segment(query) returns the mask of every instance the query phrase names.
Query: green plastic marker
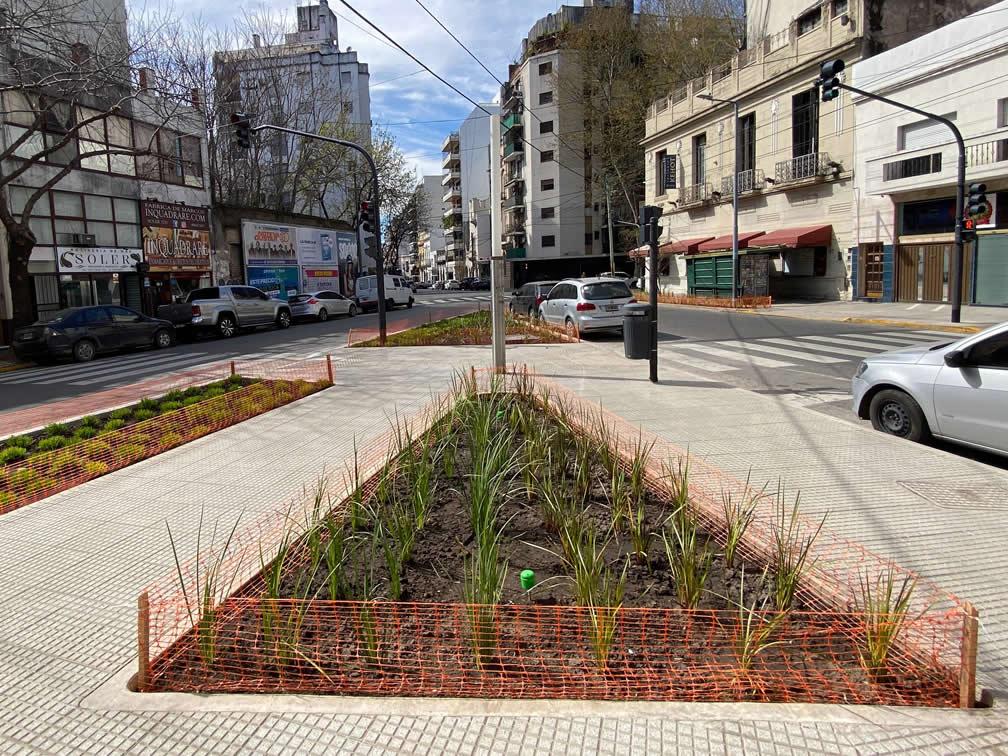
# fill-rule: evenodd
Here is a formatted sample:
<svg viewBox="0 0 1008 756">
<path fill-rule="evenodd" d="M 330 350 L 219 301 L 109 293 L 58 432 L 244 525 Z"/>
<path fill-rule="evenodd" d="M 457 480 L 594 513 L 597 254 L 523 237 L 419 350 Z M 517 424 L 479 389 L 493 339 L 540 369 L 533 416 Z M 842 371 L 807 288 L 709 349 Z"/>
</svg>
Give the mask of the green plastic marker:
<svg viewBox="0 0 1008 756">
<path fill-rule="evenodd" d="M 498 410 L 496 414 L 497 419 L 500 419 L 504 417 L 504 411 L 502 410 Z"/>
<path fill-rule="evenodd" d="M 527 569 L 520 572 L 520 578 L 523 589 L 530 590 L 535 584 L 535 575 L 533 570 Z"/>
</svg>

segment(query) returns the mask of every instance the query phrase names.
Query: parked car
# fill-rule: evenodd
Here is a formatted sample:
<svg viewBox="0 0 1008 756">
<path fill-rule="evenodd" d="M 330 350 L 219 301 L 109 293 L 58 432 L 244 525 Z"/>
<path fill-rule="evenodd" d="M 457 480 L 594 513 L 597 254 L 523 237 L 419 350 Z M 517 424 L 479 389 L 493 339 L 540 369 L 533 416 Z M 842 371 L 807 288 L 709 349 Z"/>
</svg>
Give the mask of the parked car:
<svg viewBox="0 0 1008 756">
<path fill-rule="evenodd" d="M 474 280 L 471 288 L 474 290 L 483 291 L 489 291 L 491 288 L 491 283 L 490 279 L 480 278 Z"/>
<path fill-rule="evenodd" d="M 325 290 L 293 296 L 289 301 L 293 318 L 312 318 L 324 322 L 332 315 L 346 315 L 353 317 L 357 312 L 357 306 L 355 302 L 337 292 Z"/>
<path fill-rule="evenodd" d="M 622 331 L 623 317 L 622 306 L 636 301 L 625 281 L 611 278 L 593 277 L 581 279 L 565 279 L 555 285 L 540 306 L 540 316 L 549 323 L 562 326 L 570 333 L 612 329 Z"/>
<path fill-rule="evenodd" d="M 391 275 L 384 275 L 384 291 L 386 303 L 386 310 L 390 310 L 397 306 L 405 306 L 412 309 L 414 301 L 413 293 L 403 277 Z M 371 275 L 358 278 L 356 284 L 357 299 L 361 310 L 377 309 L 378 301 L 377 276 Z"/>
<path fill-rule="evenodd" d="M 874 429 L 914 441 L 922 441 L 932 436 L 1008 456 L 1008 322 L 958 340 L 930 345 L 909 347 L 869 357 L 860 363 L 852 380 L 853 411 L 861 418 L 870 419 Z"/>
<path fill-rule="evenodd" d="M 539 281 L 524 284 L 513 292 L 509 304 L 509 311 L 520 314 L 526 314 L 530 317 L 538 317 L 540 306 L 556 283 L 556 281 Z"/>
<path fill-rule="evenodd" d="M 39 361 L 70 356 L 77 362 L 91 361 L 97 354 L 122 349 L 140 347 L 166 348 L 174 342 L 172 323 L 164 320 L 147 316 L 121 306 L 105 305 L 65 309 L 43 314 L 33 325 L 15 330 L 13 349 L 18 358 Z"/>
<path fill-rule="evenodd" d="M 620 271 L 611 271 L 600 274 L 600 277 L 615 278 L 627 281 L 630 279 L 630 275 L 624 272 Z"/>
<path fill-rule="evenodd" d="M 444 289 L 449 290 L 458 290 L 462 288 L 460 282 L 456 280 L 449 280 L 444 282 Z"/>
<path fill-rule="evenodd" d="M 254 287 L 233 285 L 209 287 L 190 291 L 185 304 L 162 305 L 158 307 L 157 313 L 159 317 L 170 321 L 176 328 L 189 333 L 211 331 L 224 338 L 234 336 L 240 329 L 271 325 L 284 329 L 291 325 L 293 318 L 288 302 L 274 298 Z"/>
<path fill-rule="evenodd" d="M 437 290 L 443 289 L 443 286 L 444 282 L 442 281 L 434 281 L 432 284 L 431 288 Z"/>
<path fill-rule="evenodd" d="M 416 289 L 428 289 L 432 287 L 432 282 L 428 281 L 421 281 L 416 283 Z"/>
</svg>

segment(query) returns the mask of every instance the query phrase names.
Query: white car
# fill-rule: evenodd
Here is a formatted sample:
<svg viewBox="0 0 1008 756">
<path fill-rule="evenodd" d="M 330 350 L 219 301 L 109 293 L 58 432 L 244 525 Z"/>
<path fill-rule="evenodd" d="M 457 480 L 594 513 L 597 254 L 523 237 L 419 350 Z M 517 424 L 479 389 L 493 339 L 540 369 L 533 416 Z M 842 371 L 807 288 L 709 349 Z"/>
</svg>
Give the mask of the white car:
<svg viewBox="0 0 1008 756">
<path fill-rule="evenodd" d="M 549 323 L 561 326 L 569 333 L 605 330 L 623 330 L 623 306 L 636 301 L 624 280 L 601 277 L 579 279 L 565 279 L 553 286 L 546 298 L 539 306 L 539 316 Z"/>
<path fill-rule="evenodd" d="M 459 281 L 455 280 L 447 280 L 444 285 L 444 289 L 449 290 L 457 290 L 461 289 L 461 285 Z"/>
<path fill-rule="evenodd" d="M 399 276 L 384 275 L 384 292 L 386 304 L 386 310 L 390 310 L 397 306 L 405 306 L 411 309 L 414 303 L 413 293 L 406 279 Z M 356 284 L 357 299 L 361 310 L 378 309 L 377 275 L 358 277 Z"/>
<path fill-rule="evenodd" d="M 316 292 L 302 294 L 290 297 L 289 301 L 293 318 L 312 318 L 323 322 L 333 315 L 346 315 L 353 317 L 357 312 L 357 306 L 353 301 L 334 291 L 325 290 Z"/>
<path fill-rule="evenodd" d="M 1008 321 L 959 340 L 926 346 L 915 346 L 868 357 L 860 363 L 852 380 L 853 410 L 859 417 L 871 420 L 874 428 L 909 440 L 920 441 L 932 436 L 964 444 L 998 454 L 1008 455 Z"/>
</svg>

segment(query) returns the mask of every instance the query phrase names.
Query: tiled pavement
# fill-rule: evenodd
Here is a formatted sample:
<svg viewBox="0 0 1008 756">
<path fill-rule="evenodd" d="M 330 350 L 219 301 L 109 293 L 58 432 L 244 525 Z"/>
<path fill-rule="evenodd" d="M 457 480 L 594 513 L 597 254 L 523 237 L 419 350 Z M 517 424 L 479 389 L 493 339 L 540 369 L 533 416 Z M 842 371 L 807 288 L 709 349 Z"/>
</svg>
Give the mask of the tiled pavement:
<svg viewBox="0 0 1008 756">
<path fill-rule="evenodd" d="M 226 531 L 240 513 L 245 519 L 280 504 L 350 455 L 353 438 L 373 438 L 385 429 L 394 406 L 407 413 L 444 386 L 454 366 L 486 364 L 489 348 L 362 350 L 359 360 L 338 370 L 336 387 L 0 518 L 0 753 L 281 753 L 366 752 L 389 753 L 669 753 L 972 753 L 1008 751 L 1008 721 L 998 704 L 993 710 L 962 712 L 829 706 L 625 705 L 469 702 L 351 701 L 344 699 L 255 699 L 240 706 L 227 698 L 139 696 L 122 691 L 121 673 L 135 663 L 135 600 L 141 588 L 172 570 L 166 519 L 183 555 L 193 552 L 200 509 Z M 988 495 L 1008 485 L 1008 475 L 944 452 L 902 442 L 777 400 L 679 373 L 663 363 L 659 387 L 646 382 L 646 363 L 628 363 L 591 344 L 511 349 L 508 361 L 527 361 L 542 373 L 737 476 L 754 466 L 753 481 L 780 476 L 812 512 L 830 510 L 829 526 L 976 603 L 981 611 L 979 682 L 998 691 L 1008 689 L 1008 597 L 1005 498 Z M 977 507 L 943 506 L 903 486 L 929 481 L 935 492 L 950 480 L 973 487 Z"/>
</svg>

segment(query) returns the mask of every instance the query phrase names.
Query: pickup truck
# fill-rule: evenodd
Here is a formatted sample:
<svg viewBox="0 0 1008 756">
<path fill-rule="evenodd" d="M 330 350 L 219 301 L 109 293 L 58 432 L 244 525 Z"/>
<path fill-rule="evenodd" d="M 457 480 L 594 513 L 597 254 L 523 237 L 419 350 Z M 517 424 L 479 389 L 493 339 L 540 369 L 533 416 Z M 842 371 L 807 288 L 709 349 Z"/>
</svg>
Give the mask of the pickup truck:
<svg viewBox="0 0 1008 756">
<path fill-rule="evenodd" d="M 275 325 L 280 328 L 288 328 L 292 322 L 291 310 L 287 302 L 272 298 L 257 288 L 246 286 L 218 286 L 194 290 L 188 295 L 185 304 L 160 305 L 157 310 L 158 317 L 172 322 L 176 329 L 192 332 L 212 330 L 222 337 L 227 338 L 236 334 L 239 329 L 267 325 Z"/>
</svg>

